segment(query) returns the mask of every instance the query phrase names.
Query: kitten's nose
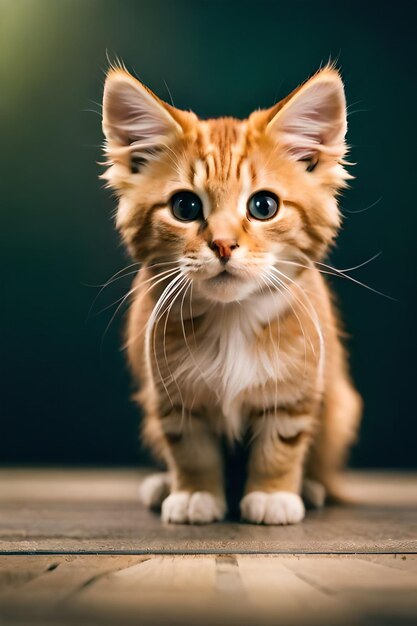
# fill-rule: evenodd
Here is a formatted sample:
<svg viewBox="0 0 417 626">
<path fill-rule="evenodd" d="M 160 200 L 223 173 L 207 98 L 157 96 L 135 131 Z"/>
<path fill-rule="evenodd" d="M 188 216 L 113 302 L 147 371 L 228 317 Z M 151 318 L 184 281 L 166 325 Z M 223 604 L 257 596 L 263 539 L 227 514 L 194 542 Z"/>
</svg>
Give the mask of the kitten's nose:
<svg viewBox="0 0 417 626">
<path fill-rule="evenodd" d="M 222 263 L 227 263 L 232 255 L 232 251 L 236 248 L 239 247 L 237 241 L 232 239 L 216 239 L 211 242 L 211 248 L 215 251 L 219 258 Z"/>
</svg>

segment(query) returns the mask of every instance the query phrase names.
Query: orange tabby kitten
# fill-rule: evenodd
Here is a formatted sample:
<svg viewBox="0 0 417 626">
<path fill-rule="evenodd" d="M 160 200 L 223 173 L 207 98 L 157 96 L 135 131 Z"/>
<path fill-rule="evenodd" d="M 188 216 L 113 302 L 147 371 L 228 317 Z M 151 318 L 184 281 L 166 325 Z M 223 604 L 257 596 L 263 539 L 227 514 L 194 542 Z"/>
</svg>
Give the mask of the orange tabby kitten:
<svg viewBox="0 0 417 626">
<path fill-rule="evenodd" d="M 221 440 L 224 435 L 232 442 L 248 434 L 249 452 L 246 487 L 240 505 L 242 519 L 252 523 L 293 524 L 303 519 L 305 511 L 301 493 L 319 504 L 326 491 L 335 494 L 337 476 L 359 422 L 360 400 L 350 381 L 330 293 L 318 267 L 341 225 L 336 196 L 349 177 L 344 168 L 346 109 L 342 80 L 334 67 L 327 66 L 271 109 L 254 111 L 245 121 L 229 118 L 201 120 L 193 113 L 179 110 L 165 103 L 121 67 L 110 69 L 104 86 L 103 123 L 109 167 L 104 176 L 119 198 L 117 226 L 134 260 L 141 265 L 129 294 L 132 298 L 127 333 L 127 345 L 131 369 L 142 385 L 138 400 L 145 411 L 144 439 L 167 464 L 169 473 L 150 476 L 141 486 L 142 499 L 151 507 L 162 503 L 162 520 L 175 523 L 207 523 L 224 518 L 226 511 Z"/>
</svg>

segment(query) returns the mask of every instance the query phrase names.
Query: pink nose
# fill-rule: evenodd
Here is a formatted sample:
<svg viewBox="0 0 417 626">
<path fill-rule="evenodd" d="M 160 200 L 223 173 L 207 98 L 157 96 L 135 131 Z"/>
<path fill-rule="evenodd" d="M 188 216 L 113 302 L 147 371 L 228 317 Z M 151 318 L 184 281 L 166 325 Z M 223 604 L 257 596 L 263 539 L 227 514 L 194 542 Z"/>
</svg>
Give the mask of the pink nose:
<svg viewBox="0 0 417 626">
<path fill-rule="evenodd" d="M 217 239 L 212 241 L 211 247 L 216 253 L 221 261 L 225 263 L 231 258 L 232 252 L 235 248 L 239 247 L 236 240 L 228 239 Z"/>
</svg>

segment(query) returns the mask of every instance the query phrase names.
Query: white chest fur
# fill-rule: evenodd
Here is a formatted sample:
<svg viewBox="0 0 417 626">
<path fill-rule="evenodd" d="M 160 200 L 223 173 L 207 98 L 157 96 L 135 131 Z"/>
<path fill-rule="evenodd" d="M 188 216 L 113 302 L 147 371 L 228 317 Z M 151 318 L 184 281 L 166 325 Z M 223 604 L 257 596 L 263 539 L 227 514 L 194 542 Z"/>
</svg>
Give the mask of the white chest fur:
<svg viewBox="0 0 417 626">
<path fill-rule="evenodd" d="M 217 305 L 208 311 L 198 342 L 198 348 L 192 350 L 193 354 L 187 357 L 177 373 L 184 383 L 195 387 L 203 381 L 215 395 L 226 422 L 223 426 L 225 431 L 231 438 L 238 437 L 241 430 L 243 416 L 242 411 L 242 404 L 252 389 L 261 389 L 269 379 L 276 381 L 284 378 L 287 367 L 285 356 L 278 353 L 279 336 L 272 336 L 267 349 L 260 349 L 258 340 L 261 330 L 270 328 L 269 323 L 278 317 L 288 305 L 288 299 L 277 293 L 263 295 L 240 303 L 230 303 L 226 305 Z"/>
</svg>

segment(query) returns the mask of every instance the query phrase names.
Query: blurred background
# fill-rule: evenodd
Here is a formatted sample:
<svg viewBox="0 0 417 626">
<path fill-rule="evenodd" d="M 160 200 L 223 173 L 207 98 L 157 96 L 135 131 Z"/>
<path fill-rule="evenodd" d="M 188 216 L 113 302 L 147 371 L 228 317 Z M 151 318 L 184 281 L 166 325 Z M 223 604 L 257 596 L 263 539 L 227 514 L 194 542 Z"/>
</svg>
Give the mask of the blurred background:
<svg viewBox="0 0 417 626">
<path fill-rule="evenodd" d="M 345 279 L 332 280 L 343 310 L 354 378 L 366 402 L 360 441 L 353 451 L 351 464 L 363 467 L 416 467 L 417 420 L 415 416 L 416 368 L 415 344 L 416 266 L 417 261 L 414 156 L 410 149 L 415 123 L 415 38 L 412 2 L 247 1 L 143 0 L 0 0 L 0 96 L 1 308 L 1 416 L 0 461 L 5 464 L 72 464 L 131 465 L 149 461 L 138 440 L 138 411 L 129 398 L 132 390 L 121 347 L 123 312 L 110 305 L 127 292 L 130 278 L 116 282 L 93 302 L 102 283 L 129 263 L 112 225 L 114 202 L 99 180 L 101 153 L 100 103 L 107 61 L 118 57 L 163 99 L 172 99 L 177 107 L 194 110 L 202 117 L 226 115 L 245 117 L 255 108 L 273 105 L 330 58 L 336 59 L 344 76 L 349 107 L 349 141 L 356 180 L 340 202 L 346 223 L 329 261 L 338 268 L 351 268 L 381 251 L 381 256 L 350 275 L 396 299 L 392 301 Z"/>
</svg>

